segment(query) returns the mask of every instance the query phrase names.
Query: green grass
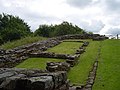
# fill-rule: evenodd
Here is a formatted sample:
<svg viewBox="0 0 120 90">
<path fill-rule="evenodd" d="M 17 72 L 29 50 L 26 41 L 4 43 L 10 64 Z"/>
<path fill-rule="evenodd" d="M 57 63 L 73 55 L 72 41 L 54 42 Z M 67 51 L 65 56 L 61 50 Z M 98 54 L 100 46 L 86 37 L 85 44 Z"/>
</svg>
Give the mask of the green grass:
<svg viewBox="0 0 120 90">
<path fill-rule="evenodd" d="M 47 58 L 30 58 L 28 59 L 16 66 L 16 68 L 21 68 L 34 69 L 38 69 L 45 70 L 46 66 L 46 62 L 63 62 L 64 60 L 63 59 L 59 59 Z"/>
<path fill-rule="evenodd" d="M 48 49 L 49 52 L 53 52 L 63 54 L 75 54 L 76 50 L 83 44 L 79 42 L 62 42 L 62 43 L 52 48 Z"/>
<path fill-rule="evenodd" d="M 28 44 L 42 40 L 45 40 L 47 38 L 36 36 L 37 37 L 32 37 L 28 36 L 30 37 L 26 37 L 19 40 L 8 42 L 0 46 L 0 48 L 7 49 L 11 49 L 19 46 Z"/>
<path fill-rule="evenodd" d="M 97 75 L 94 86 L 93 85 L 93 90 L 120 90 L 120 40 L 105 40 L 107 41 L 103 41 L 101 54 L 101 58 L 99 60 L 99 67 L 97 73 Z"/>
<path fill-rule="evenodd" d="M 100 42 L 96 41 L 90 41 L 90 43 L 86 49 L 86 52 L 80 56 L 79 61 L 79 63 L 72 68 L 71 69 L 69 73 L 68 72 L 68 77 L 70 80 L 72 84 L 77 84 L 75 85 L 84 84 L 86 83 L 86 79 L 88 78 L 89 71 L 90 71 L 95 60 L 98 50 L 98 48 L 100 44 Z"/>
</svg>

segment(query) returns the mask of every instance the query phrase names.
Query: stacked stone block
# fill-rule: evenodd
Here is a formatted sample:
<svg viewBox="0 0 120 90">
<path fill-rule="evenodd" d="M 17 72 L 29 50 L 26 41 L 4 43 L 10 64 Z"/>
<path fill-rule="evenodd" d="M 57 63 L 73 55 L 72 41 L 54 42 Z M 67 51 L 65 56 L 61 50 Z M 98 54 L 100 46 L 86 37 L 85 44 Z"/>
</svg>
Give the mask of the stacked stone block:
<svg viewBox="0 0 120 90">
<path fill-rule="evenodd" d="M 1 68 L 0 71 L 1 71 L 0 76 L 0 90 L 68 90 L 69 86 L 69 82 L 67 80 L 67 75 L 65 71 L 61 71 L 49 73 L 49 72 L 37 70 L 33 70 L 13 69 Z"/>
<path fill-rule="evenodd" d="M 67 73 L 70 69 L 70 64 L 69 64 L 65 62 L 48 62 L 46 68 L 47 70 L 51 72 L 62 71 L 67 71 Z"/>
</svg>

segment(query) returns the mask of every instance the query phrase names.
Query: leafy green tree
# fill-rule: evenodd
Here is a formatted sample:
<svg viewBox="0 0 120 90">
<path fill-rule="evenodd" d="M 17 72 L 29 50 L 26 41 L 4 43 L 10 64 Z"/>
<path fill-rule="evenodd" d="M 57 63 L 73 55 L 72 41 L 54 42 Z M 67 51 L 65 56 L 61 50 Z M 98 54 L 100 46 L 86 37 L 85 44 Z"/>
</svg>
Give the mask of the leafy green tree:
<svg viewBox="0 0 120 90">
<path fill-rule="evenodd" d="M 50 37 L 49 36 L 50 29 L 48 25 L 40 25 L 38 29 L 35 31 L 35 35 L 46 37 Z"/>
<path fill-rule="evenodd" d="M 26 24 L 28 23 L 23 22 L 25 21 L 19 18 L 19 17 L 6 14 L 2 13 L 4 14 L 0 14 L 0 36 L 1 34 L 0 38 L 1 36 L 1 41 L 5 42 L 13 40 L 20 39 L 22 37 L 24 37 L 31 34 L 30 27 Z"/>
<path fill-rule="evenodd" d="M 40 25 L 39 28 L 35 31 L 35 35 L 37 35 L 45 37 L 51 37 L 64 35 L 71 34 L 81 34 L 86 33 L 85 30 L 82 29 L 75 25 L 75 26 L 71 24 L 73 23 L 69 23 L 65 21 L 63 22 L 62 23 L 58 25 L 53 25 L 55 26 L 51 25 Z"/>
</svg>

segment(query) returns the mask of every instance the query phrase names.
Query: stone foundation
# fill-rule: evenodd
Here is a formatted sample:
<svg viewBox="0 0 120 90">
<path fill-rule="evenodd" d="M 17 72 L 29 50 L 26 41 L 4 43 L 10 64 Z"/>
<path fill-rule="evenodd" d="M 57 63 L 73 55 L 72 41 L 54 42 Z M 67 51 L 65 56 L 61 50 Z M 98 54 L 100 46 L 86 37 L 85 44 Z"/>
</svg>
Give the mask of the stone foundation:
<svg viewBox="0 0 120 90">
<path fill-rule="evenodd" d="M 59 44 L 64 40 L 69 39 L 91 39 L 98 38 L 98 37 L 102 38 L 102 40 L 106 39 L 108 38 L 104 36 L 100 36 L 99 34 L 79 34 L 75 35 L 68 35 L 60 36 L 55 38 L 51 38 L 40 42 L 33 43 L 28 45 L 24 45 L 13 49 L 9 50 L 0 49 L 0 67 L 13 67 L 17 64 L 21 62 L 26 58 L 28 58 L 28 55 L 32 54 L 30 53 L 41 52 L 46 51 L 47 49 L 55 46 Z M 84 42 L 84 46 L 87 46 L 88 42 Z M 84 41 L 79 41 L 82 42 Z M 58 56 L 60 56 L 59 54 Z"/>
<path fill-rule="evenodd" d="M 87 84 L 84 86 L 74 86 L 70 87 L 69 84 L 69 80 L 67 80 L 67 75 L 66 71 L 68 71 L 70 70 L 70 66 L 74 66 L 77 62 L 81 54 L 85 52 L 85 47 L 88 46 L 89 42 L 87 42 L 79 41 L 83 43 L 83 45 L 77 50 L 76 51 L 75 55 L 63 54 L 58 54 L 46 52 L 45 51 L 49 48 L 53 47 L 59 44 L 64 40 L 69 39 L 84 39 L 103 40 L 108 38 L 104 36 L 100 36 L 99 34 L 83 34 L 79 35 L 79 34 L 77 35 L 66 35 L 54 38 L 50 38 L 50 39 L 35 43 L 23 46 L 22 46 L 9 50 L 0 49 L 0 90 L 91 90 L 94 83 L 97 68 L 98 64 L 97 60 L 94 64 L 93 67 L 93 68 L 88 77 Z M 66 59 L 66 62 L 51 62 L 47 63 L 47 67 L 46 65 L 47 70 L 35 70 L 21 69 L 11 68 L 18 64 L 30 57 L 42 57 L 53 58 Z M 7 68 L 2 68 L 4 67 L 9 67 Z"/>
</svg>

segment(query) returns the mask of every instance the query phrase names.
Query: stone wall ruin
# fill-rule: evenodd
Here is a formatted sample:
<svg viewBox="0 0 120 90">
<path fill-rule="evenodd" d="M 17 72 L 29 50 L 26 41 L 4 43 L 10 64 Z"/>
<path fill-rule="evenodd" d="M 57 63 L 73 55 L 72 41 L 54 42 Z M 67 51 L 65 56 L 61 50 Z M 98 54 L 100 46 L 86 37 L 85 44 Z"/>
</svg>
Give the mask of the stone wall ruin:
<svg viewBox="0 0 120 90">
<path fill-rule="evenodd" d="M 74 55 L 64 54 L 58 54 L 54 53 L 46 52 L 47 49 L 55 46 L 59 44 L 64 40 L 69 39 L 85 39 L 102 40 L 107 39 L 107 37 L 98 35 L 99 34 L 85 34 L 79 35 L 66 35 L 54 38 L 50 38 L 50 39 L 39 42 L 38 42 L 31 44 L 22 46 L 9 50 L 0 49 L 0 90 L 81 90 L 82 87 L 76 87 L 75 89 L 71 89 L 69 85 L 69 80 L 67 80 L 67 75 L 66 70 L 67 72 L 70 70 L 70 66 L 74 66 L 77 62 L 78 56 L 79 58 L 81 54 L 85 52 L 85 49 L 89 42 L 81 41 L 83 44 L 83 45 L 79 47 L 79 48 Z M 39 70 L 33 70 L 21 69 L 11 68 L 18 64 L 30 57 L 40 57 L 57 58 L 66 59 L 66 62 L 50 62 L 46 64 L 46 70 L 43 71 Z"/>
</svg>

